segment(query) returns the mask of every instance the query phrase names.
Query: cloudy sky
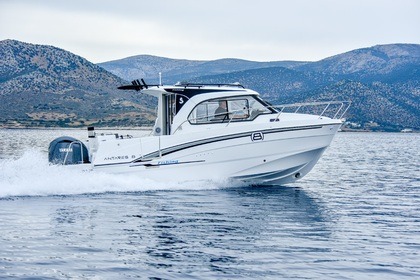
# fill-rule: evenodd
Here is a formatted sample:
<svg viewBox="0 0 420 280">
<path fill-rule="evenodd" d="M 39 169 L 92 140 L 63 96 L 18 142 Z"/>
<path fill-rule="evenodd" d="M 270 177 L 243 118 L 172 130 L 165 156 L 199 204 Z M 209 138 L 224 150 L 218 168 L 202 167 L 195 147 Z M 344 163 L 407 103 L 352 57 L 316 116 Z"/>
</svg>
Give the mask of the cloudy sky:
<svg viewBox="0 0 420 280">
<path fill-rule="evenodd" d="M 315 61 L 329 56 L 359 48 L 380 44 L 401 43 L 420 43 L 420 0 L 230 0 L 77 0 L 0 0 L 0 39 L 14 39 L 31 43 L 52 45 L 70 51 L 96 63 L 142 54 L 148 54 L 167 57 L 206 60 L 222 58 L 238 58 L 261 61 L 290 60 L 302 60 Z"/>
</svg>

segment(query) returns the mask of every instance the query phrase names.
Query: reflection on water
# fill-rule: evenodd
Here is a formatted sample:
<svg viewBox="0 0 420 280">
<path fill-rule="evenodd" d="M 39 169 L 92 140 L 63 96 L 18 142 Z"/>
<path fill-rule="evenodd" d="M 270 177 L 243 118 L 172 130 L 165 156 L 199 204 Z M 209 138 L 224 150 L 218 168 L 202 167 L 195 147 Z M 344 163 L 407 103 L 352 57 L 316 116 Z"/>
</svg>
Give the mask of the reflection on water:
<svg viewBox="0 0 420 280">
<path fill-rule="evenodd" d="M 144 192 L 45 198 L 55 207 L 48 226 L 52 236 L 50 241 L 63 249 L 59 253 L 67 259 L 78 257 L 87 262 L 95 254 L 95 261 L 104 265 L 107 259 L 113 259 L 130 271 L 135 268 L 148 273 L 150 277 L 160 276 L 161 269 L 170 270 L 180 275 L 188 275 L 195 271 L 200 272 L 196 276 L 219 274 L 233 275 L 241 270 L 252 271 L 255 267 L 255 257 L 260 256 L 260 266 L 274 261 L 293 251 L 309 253 L 317 253 L 330 250 L 323 245 L 331 234 L 328 228 L 329 221 L 319 204 L 300 188 L 289 188 L 245 187 L 241 188 L 201 191 L 176 191 Z M 264 273 L 268 275 L 277 273 L 266 269 Z M 86 265 L 74 259 L 79 267 Z M 303 239 L 299 244 L 291 240 Z"/>
</svg>

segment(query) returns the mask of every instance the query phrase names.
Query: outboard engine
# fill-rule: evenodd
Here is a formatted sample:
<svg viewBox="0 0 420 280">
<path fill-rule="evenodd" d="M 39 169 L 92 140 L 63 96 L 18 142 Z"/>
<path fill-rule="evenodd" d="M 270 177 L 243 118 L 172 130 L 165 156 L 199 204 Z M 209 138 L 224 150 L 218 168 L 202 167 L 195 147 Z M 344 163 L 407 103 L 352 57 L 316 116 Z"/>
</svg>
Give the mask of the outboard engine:
<svg viewBox="0 0 420 280">
<path fill-rule="evenodd" d="M 54 139 L 49 146 L 49 162 L 53 164 L 57 164 L 66 165 L 76 164 L 89 163 L 89 156 L 88 151 L 85 145 L 80 141 L 74 138 L 65 136 Z"/>
</svg>

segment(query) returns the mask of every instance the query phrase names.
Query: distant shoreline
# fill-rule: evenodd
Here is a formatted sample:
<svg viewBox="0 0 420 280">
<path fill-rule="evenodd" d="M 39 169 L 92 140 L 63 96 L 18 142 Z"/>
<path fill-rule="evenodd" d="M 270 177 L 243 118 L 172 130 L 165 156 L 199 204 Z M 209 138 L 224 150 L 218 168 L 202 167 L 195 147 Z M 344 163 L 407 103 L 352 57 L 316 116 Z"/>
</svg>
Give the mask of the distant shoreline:
<svg viewBox="0 0 420 280">
<path fill-rule="evenodd" d="M 0 126 L 0 129 L 21 130 L 25 129 L 38 130 L 87 130 L 88 126 L 84 127 L 12 127 Z M 355 132 L 360 133 L 400 133 L 407 134 L 420 133 L 420 131 L 414 130 L 409 132 L 399 131 L 382 131 L 378 130 L 352 129 L 343 129 L 338 131 L 341 133 L 351 133 Z M 135 130 L 146 131 L 150 131 L 154 128 L 151 126 L 149 127 L 95 127 L 95 130 Z"/>
<path fill-rule="evenodd" d="M 87 130 L 87 127 L 78 127 L 80 128 L 74 127 L 4 127 L 0 126 L 0 129 L 8 129 L 15 130 L 24 129 L 43 130 Z M 152 127 L 95 127 L 95 130 L 152 130 Z"/>
</svg>

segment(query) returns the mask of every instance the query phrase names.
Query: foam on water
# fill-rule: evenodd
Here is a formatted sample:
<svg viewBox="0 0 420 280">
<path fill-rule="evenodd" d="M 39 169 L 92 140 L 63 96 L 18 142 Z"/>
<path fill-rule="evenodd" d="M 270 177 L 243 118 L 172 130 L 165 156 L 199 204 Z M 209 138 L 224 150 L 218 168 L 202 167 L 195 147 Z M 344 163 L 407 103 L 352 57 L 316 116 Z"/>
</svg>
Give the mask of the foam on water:
<svg viewBox="0 0 420 280">
<path fill-rule="evenodd" d="M 60 195 L 69 195 L 91 193 L 118 192 L 129 192 L 163 190 L 186 190 L 209 189 L 232 187 L 232 182 L 224 180 L 216 181 L 181 181 L 159 182 L 138 176 L 135 174 L 111 174 L 96 172 L 83 172 L 63 166 L 59 166 L 49 165 L 47 158 L 45 153 L 35 149 L 25 150 L 24 155 L 17 159 L 6 159 L 0 160 L 0 197 L 17 196 L 37 196 Z"/>
</svg>

